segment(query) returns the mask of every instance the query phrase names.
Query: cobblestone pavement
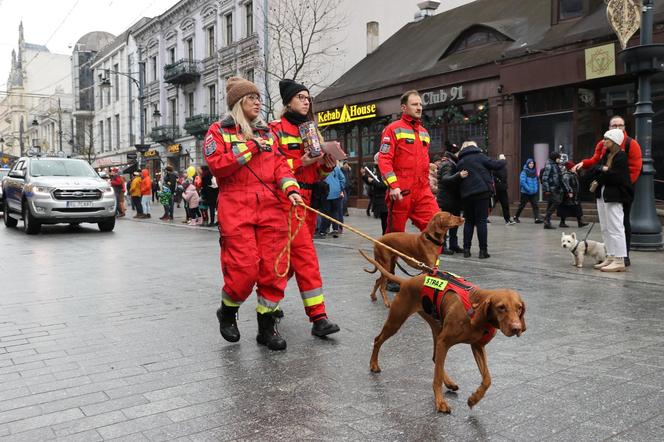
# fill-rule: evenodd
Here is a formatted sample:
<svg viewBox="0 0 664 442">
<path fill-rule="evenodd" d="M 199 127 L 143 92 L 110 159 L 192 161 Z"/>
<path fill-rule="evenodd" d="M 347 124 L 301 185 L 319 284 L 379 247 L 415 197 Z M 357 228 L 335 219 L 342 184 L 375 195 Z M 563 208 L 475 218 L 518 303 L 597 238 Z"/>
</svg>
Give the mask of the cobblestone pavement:
<svg viewBox="0 0 664 442">
<path fill-rule="evenodd" d="M 15 229 L 0 228 L 2 291 L 0 298 L 0 439 L 5 440 L 259 440 L 517 440 L 593 440 L 632 441 L 661 440 L 664 421 L 664 254 L 632 253 L 633 265 L 626 274 L 605 275 L 589 268 L 577 270 L 571 266 L 571 256 L 559 247 L 560 231 L 545 231 L 527 220 L 516 226 L 506 226 L 495 216 L 490 227 L 490 260 L 473 258 L 445 257 L 446 268 L 484 287 L 511 287 L 520 291 L 527 303 L 528 331 L 520 338 L 496 337 L 487 348 L 493 383 L 485 398 L 471 411 L 464 402 L 481 381 L 469 347 L 453 347 L 446 368 L 460 386 L 459 394 L 447 393 L 452 415 L 435 413 L 432 390 L 431 336 L 427 325 L 416 315 L 381 350 L 381 374 L 368 372 L 371 344 L 387 316 L 383 304 L 370 302 L 368 294 L 374 278 L 361 270 L 368 265 L 354 249 L 368 245 L 350 232 L 337 239 L 317 240 L 330 317 L 339 323 L 343 331 L 324 341 L 311 336 L 295 284 L 289 284 L 280 331 L 288 342 L 288 351 L 275 353 L 257 345 L 253 295 L 242 309 L 239 324 L 243 339 L 237 344 L 226 343 L 219 335 L 215 314 L 219 301 L 220 279 L 217 237 L 213 229 L 187 227 L 178 222 L 121 220 L 112 234 L 102 234 L 95 228 L 44 227 L 42 235 L 31 237 Z M 347 222 L 376 235 L 380 223 L 355 209 Z M 590 238 L 600 238 L 596 227 Z"/>
</svg>

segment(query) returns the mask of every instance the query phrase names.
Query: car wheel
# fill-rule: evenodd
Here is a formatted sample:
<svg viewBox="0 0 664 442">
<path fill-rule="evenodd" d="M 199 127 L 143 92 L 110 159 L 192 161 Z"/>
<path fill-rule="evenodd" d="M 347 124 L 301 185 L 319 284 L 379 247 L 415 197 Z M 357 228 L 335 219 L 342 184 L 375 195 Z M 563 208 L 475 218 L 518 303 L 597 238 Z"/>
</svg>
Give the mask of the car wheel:
<svg viewBox="0 0 664 442">
<path fill-rule="evenodd" d="M 9 207 L 7 201 L 8 200 L 4 200 L 3 205 L 3 215 L 4 225 L 9 228 L 14 228 L 17 226 L 18 220 L 14 218 L 11 217 L 9 213 Z"/>
<path fill-rule="evenodd" d="M 25 233 L 31 235 L 38 234 L 41 229 L 41 225 L 32 215 L 29 209 L 28 202 L 23 203 L 23 215 L 24 229 Z"/>
<path fill-rule="evenodd" d="M 113 231 L 115 224 L 115 216 L 104 221 L 98 223 L 99 230 L 102 232 L 109 232 Z"/>
</svg>

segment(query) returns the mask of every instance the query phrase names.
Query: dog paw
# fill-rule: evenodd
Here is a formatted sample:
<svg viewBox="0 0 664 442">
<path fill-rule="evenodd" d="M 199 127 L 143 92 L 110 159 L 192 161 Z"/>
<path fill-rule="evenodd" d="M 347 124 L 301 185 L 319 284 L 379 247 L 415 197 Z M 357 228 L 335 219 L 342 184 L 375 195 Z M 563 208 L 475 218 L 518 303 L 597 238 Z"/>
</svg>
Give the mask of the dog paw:
<svg viewBox="0 0 664 442">
<path fill-rule="evenodd" d="M 451 408 L 449 406 L 446 401 L 442 400 L 441 401 L 437 401 L 436 406 L 437 411 L 443 413 L 449 414 L 451 412 Z"/>
<path fill-rule="evenodd" d="M 456 391 L 460 388 L 459 387 L 457 384 L 453 383 L 446 383 L 445 385 L 447 389 L 451 390 L 452 391 Z"/>
<path fill-rule="evenodd" d="M 384 303 L 385 307 L 389 309 L 391 305 L 392 304 L 388 301 L 385 301 Z"/>
<path fill-rule="evenodd" d="M 467 402 L 468 405 L 471 409 L 480 401 L 481 397 L 479 397 L 475 394 L 474 394 L 470 396 Z"/>
<path fill-rule="evenodd" d="M 377 363 L 376 364 L 372 363 L 371 365 L 370 363 L 370 371 L 374 373 L 380 373 L 381 371 L 381 369 Z"/>
</svg>

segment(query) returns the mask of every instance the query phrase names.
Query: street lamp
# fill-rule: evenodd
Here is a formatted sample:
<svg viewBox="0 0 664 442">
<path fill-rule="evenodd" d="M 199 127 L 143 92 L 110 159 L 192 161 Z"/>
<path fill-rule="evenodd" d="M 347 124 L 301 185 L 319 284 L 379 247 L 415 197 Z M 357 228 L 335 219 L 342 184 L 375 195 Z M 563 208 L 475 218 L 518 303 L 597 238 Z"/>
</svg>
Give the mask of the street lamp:
<svg viewBox="0 0 664 442">
<path fill-rule="evenodd" d="M 635 187 L 635 196 L 633 205 L 631 209 L 630 221 L 632 226 L 631 247 L 636 250 L 661 250 L 664 246 L 662 235 L 662 227 L 656 212 L 654 189 L 654 179 L 655 171 L 652 156 L 652 121 L 654 113 L 652 105 L 651 82 L 651 77 L 654 73 L 663 71 L 664 45 L 652 43 L 653 25 L 653 0 L 643 0 L 640 36 L 640 44 L 623 50 L 618 55 L 619 59 L 624 62 L 626 72 L 638 74 L 638 100 L 635 113 L 636 138 L 642 148 L 643 169 Z"/>
</svg>

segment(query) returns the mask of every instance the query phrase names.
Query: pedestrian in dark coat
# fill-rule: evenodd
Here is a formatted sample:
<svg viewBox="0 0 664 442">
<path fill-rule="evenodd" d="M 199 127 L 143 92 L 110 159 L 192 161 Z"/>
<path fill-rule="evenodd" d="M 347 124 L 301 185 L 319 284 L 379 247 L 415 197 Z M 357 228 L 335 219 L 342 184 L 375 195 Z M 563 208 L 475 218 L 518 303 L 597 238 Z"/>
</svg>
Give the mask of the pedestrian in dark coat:
<svg viewBox="0 0 664 442">
<path fill-rule="evenodd" d="M 495 200 L 500 203 L 503 217 L 506 225 L 514 225 L 516 222 L 511 220 L 509 205 L 508 190 L 508 183 L 507 166 L 493 172 L 495 191 Z M 501 153 L 497 159 L 505 160 L 505 156 Z"/>
<path fill-rule="evenodd" d="M 465 221 L 464 226 L 464 257 L 471 257 L 470 250 L 475 227 L 477 231 L 480 250 L 479 258 L 483 259 L 491 257 L 488 253 L 488 238 L 487 221 L 490 205 L 490 199 L 494 190 L 491 172 L 504 168 L 506 164 L 506 160 L 493 160 L 489 158 L 478 148 L 476 142 L 468 141 L 463 143 L 459 156 L 458 169 L 467 171 L 468 175 L 462 179 L 460 186 L 460 195 L 463 207 Z"/>
<path fill-rule="evenodd" d="M 457 156 L 452 151 L 446 151 L 444 154 L 438 169 L 438 174 L 437 178 L 438 182 L 438 191 L 436 197 L 438 205 L 441 211 L 445 211 L 457 216 L 460 216 L 462 206 L 460 194 L 460 184 L 462 179 L 468 176 L 468 172 L 464 170 L 460 171 L 457 167 Z M 443 253 L 448 254 L 459 253 L 463 252 L 458 243 L 458 227 L 453 227 L 448 232 L 448 245 L 444 248 Z"/>
<path fill-rule="evenodd" d="M 583 227 L 588 224 L 582 221 L 583 211 L 579 199 L 579 183 L 577 175 L 573 171 L 575 164 L 569 160 L 565 165 L 565 170 L 562 177 L 564 190 L 562 202 L 556 211 L 560 219 L 559 227 L 564 228 L 569 227 L 565 222 L 567 218 L 576 218 L 578 223 L 578 227 Z"/>
<path fill-rule="evenodd" d="M 560 166 L 561 158 L 560 153 L 554 151 L 551 154 L 541 174 L 543 195 L 547 203 L 547 207 L 544 222 L 544 229 L 556 229 L 551 224 L 551 217 L 562 201 L 563 191 L 562 171 Z"/>
<path fill-rule="evenodd" d="M 371 198 L 370 203 L 375 218 L 381 218 L 382 235 L 386 233 L 387 226 L 388 210 L 385 201 L 385 195 L 387 191 L 387 186 L 383 181 L 377 167 L 375 178 L 363 169 L 361 171 L 362 179 L 367 185 L 370 191 L 369 193 Z M 375 157 L 377 159 L 377 153 Z"/>
</svg>

